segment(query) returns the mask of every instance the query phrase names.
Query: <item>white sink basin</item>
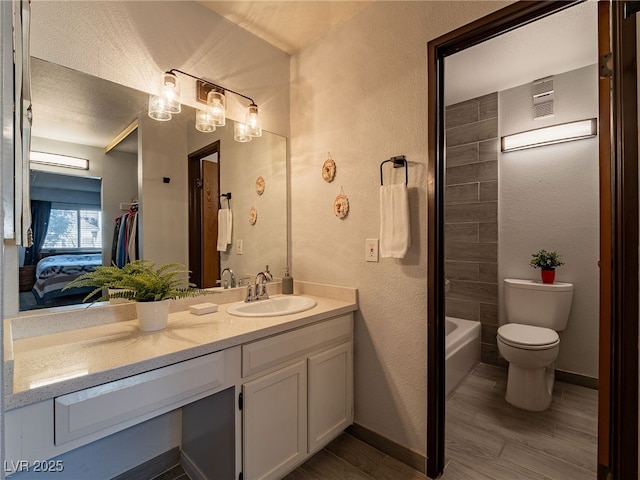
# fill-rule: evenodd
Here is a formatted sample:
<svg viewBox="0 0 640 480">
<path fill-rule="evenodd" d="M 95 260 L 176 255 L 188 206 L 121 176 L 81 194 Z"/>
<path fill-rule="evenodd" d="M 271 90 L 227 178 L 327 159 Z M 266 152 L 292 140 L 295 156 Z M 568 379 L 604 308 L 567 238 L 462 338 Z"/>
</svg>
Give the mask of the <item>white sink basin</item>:
<svg viewBox="0 0 640 480">
<path fill-rule="evenodd" d="M 270 298 L 266 300 L 261 300 L 250 302 L 239 302 L 227 308 L 227 313 L 237 316 L 250 317 L 258 317 L 277 316 L 297 313 L 311 309 L 316 305 L 316 301 L 310 298 L 302 296 L 283 295 Z"/>
</svg>

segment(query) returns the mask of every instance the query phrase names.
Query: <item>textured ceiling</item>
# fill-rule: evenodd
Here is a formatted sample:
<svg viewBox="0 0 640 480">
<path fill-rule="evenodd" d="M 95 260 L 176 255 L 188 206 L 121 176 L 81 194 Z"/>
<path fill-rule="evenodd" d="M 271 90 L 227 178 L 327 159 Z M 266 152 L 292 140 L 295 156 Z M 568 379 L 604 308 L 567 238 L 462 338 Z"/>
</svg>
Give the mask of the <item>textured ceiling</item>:
<svg viewBox="0 0 640 480">
<path fill-rule="evenodd" d="M 32 136 L 102 148 L 106 147 L 109 143 L 137 118 L 139 112 L 147 109 L 148 95 L 138 91 L 64 67 L 32 57 L 31 64 L 32 105 L 33 114 Z M 119 149 L 137 152 L 137 142 L 133 145 L 121 144 Z"/>
<path fill-rule="evenodd" d="M 201 4 L 287 53 L 294 54 L 340 24 L 345 22 L 364 9 L 372 4 L 374 0 L 341 1 L 219 1 L 197 0 Z"/>
</svg>

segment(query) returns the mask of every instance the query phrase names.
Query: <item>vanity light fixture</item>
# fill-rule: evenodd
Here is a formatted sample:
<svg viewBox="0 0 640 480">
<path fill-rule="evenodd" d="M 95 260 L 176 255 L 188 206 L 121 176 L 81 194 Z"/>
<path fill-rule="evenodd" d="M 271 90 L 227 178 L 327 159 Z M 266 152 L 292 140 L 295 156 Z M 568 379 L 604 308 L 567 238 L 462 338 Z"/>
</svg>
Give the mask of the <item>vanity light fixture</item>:
<svg viewBox="0 0 640 480">
<path fill-rule="evenodd" d="M 501 152 L 508 152 L 582 139 L 593 137 L 597 135 L 597 118 L 583 120 L 555 125 L 536 129 L 502 137 L 501 140 Z"/>
<path fill-rule="evenodd" d="M 206 104 L 206 108 L 196 109 L 196 130 L 206 133 L 214 132 L 217 127 L 225 126 L 226 118 L 225 93 L 232 93 L 247 100 L 251 103 L 247 108 L 245 122 L 235 122 L 234 131 L 234 140 L 241 142 L 249 142 L 252 138 L 263 136 L 257 106 L 253 99 L 236 91 L 231 90 L 177 69 L 171 69 L 163 74 L 159 95 L 150 95 L 148 115 L 152 118 L 159 121 L 166 121 L 171 120 L 173 114 L 180 112 L 180 88 L 177 73 L 192 78 L 196 80 L 196 100 Z"/>
<path fill-rule="evenodd" d="M 44 165 L 68 168 L 74 169 L 87 170 L 89 169 L 89 160 L 80 158 L 55 154 L 34 151 L 30 151 L 30 163 L 37 169 L 37 165 Z"/>
</svg>

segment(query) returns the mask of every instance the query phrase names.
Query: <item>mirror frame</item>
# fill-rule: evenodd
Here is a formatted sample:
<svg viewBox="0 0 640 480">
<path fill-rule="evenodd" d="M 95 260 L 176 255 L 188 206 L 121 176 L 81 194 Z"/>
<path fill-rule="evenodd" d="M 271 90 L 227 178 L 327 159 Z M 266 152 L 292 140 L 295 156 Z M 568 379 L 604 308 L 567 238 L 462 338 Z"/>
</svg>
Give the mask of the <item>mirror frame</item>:
<svg viewBox="0 0 640 480">
<path fill-rule="evenodd" d="M 613 22 L 612 49 L 614 54 L 612 112 L 609 111 L 609 96 L 602 96 L 602 81 L 600 88 L 600 117 L 613 119 L 613 132 L 601 131 L 600 140 L 601 212 L 610 212 L 606 217 L 601 214 L 600 339 L 600 365 L 598 459 L 598 479 L 637 477 L 638 425 L 638 169 L 637 105 L 636 92 L 637 72 L 629 69 L 623 73 L 625 64 L 635 67 L 635 16 L 623 13 L 625 2 L 599 2 L 601 8 L 612 9 Z M 444 236 L 445 144 L 444 65 L 446 57 L 487 40 L 574 5 L 580 1 L 553 1 L 546 2 L 518 2 L 433 40 L 428 43 L 428 108 L 427 249 L 427 418 L 426 473 L 429 478 L 436 478 L 443 473 L 445 464 L 445 353 Z M 609 23 L 600 26 L 599 37 L 609 33 Z M 604 379 L 602 363 L 611 368 Z M 623 43 L 628 53 L 623 55 Z"/>
</svg>

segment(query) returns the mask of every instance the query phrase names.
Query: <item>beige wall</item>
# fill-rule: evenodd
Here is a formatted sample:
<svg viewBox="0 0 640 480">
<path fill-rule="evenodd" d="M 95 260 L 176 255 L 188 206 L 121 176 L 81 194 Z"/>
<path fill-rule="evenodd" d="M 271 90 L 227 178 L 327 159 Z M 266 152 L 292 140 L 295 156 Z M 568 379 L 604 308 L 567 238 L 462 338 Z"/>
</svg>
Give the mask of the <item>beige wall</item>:
<svg viewBox="0 0 640 480">
<path fill-rule="evenodd" d="M 232 241 L 225 251 L 220 253 L 220 269 L 229 268 L 233 271 L 237 282 L 244 276 L 250 276 L 253 281 L 258 272 L 264 270 L 267 264 L 274 277 L 281 277 L 284 273 L 280 268 L 287 265 L 287 208 L 286 141 L 284 137 L 265 132 L 262 137 L 254 138 L 248 143 L 238 143 L 233 138 L 233 122 L 229 122 L 225 128 L 207 134 L 196 131 L 192 120 L 187 130 L 189 139 L 188 152 L 192 153 L 220 139 L 220 193 L 232 192 L 231 207 L 233 216 Z M 265 181 L 265 190 L 261 196 L 256 191 L 255 183 L 258 176 L 262 176 Z M 253 205 L 259 213 L 255 225 L 249 224 L 249 210 Z M 237 254 L 235 246 L 238 239 L 243 241 L 243 254 Z M 226 208 L 226 199 L 221 204 Z"/>
<path fill-rule="evenodd" d="M 425 453 L 426 424 L 426 185 L 427 137 L 427 42 L 505 5 L 498 2 L 377 2 L 292 58 L 291 73 L 291 207 L 293 275 L 296 279 L 358 287 L 360 308 L 355 326 L 355 421 L 360 424 L 420 453 Z M 381 161 L 402 153 L 409 160 L 409 176 L 412 246 L 403 260 L 384 259 L 377 263 L 365 263 L 365 238 L 379 238 L 379 166 Z M 342 221 L 333 215 L 332 203 L 342 187 L 349 198 L 350 214 Z M 329 151 L 337 166 L 336 179 L 331 183 L 323 182 L 321 167 Z M 402 174 L 397 176 L 384 182 L 403 181 Z"/>
<path fill-rule="evenodd" d="M 556 364 L 556 369 L 594 378 L 598 377 L 599 299 L 599 193 L 598 138 L 591 138 L 578 141 L 500 154 L 499 163 L 499 254 L 498 286 L 503 299 L 503 278 L 540 279 L 540 271 L 529 266 L 532 253 L 544 249 L 561 253 L 565 264 L 556 270 L 556 281 L 573 283 L 574 287 L 572 306 L 566 329 L 560 333 L 560 350 Z M 499 96 L 500 136 L 550 125 L 598 117 L 598 71 L 596 64 L 554 75 L 554 116 L 533 121 L 531 117 L 531 85 L 527 84 L 500 92 Z M 505 307 L 501 302 L 500 324 L 507 322 Z"/>
</svg>

